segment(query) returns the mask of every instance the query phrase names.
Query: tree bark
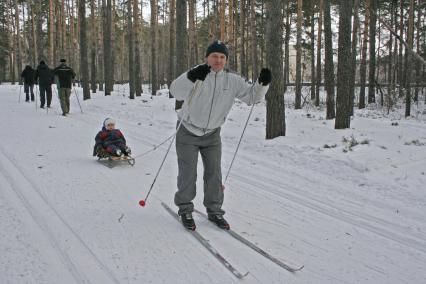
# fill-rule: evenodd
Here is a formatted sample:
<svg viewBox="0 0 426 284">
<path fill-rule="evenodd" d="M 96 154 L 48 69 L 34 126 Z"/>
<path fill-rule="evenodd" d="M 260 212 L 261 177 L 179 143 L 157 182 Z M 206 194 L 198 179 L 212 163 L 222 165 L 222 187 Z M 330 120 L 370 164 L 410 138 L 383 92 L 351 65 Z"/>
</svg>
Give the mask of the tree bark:
<svg viewBox="0 0 426 284">
<path fill-rule="evenodd" d="M 186 0 L 176 0 L 176 74 L 181 74 L 186 71 L 187 67 L 187 9 Z"/>
<path fill-rule="evenodd" d="M 252 80 L 254 81 L 257 77 L 259 73 L 259 65 L 258 50 L 257 46 L 258 44 L 257 40 L 256 23 L 255 2 L 255 0 L 250 0 L 250 19 L 251 39 L 251 47 L 252 67 Z"/>
<path fill-rule="evenodd" d="M 360 91 L 358 108 L 361 109 L 365 108 L 365 91 L 366 77 L 367 47 L 368 39 L 368 35 L 370 16 L 370 0 L 365 0 L 365 13 L 364 30 L 363 39 L 362 50 L 360 66 Z"/>
<path fill-rule="evenodd" d="M 86 15 L 86 9 L 85 0 L 79 0 L 78 13 L 80 23 L 79 27 L 80 39 L 80 79 L 82 84 L 83 90 L 83 99 L 85 100 L 90 99 L 89 77 L 88 62 L 87 52 L 88 48 L 87 49 Z"/>
<path fill-rule="evenodd" d="M 352 33 L 351 62 L 350 69 L 351 67 L 350 88 L 350 113 L 352 117 L 354 113 L 355 88 L 356 69 L 356 64 L 357 44 L 358 40 L 359 18 L 359 14 L 358 16 L 359 10 L 360 0 L 355 0 L 354 3 L 354 13 L 353 28 Z"/>
<path fill-rule="evenodd" d="M 158 89 L 158 84 L 157 63 L 157 9 L 157 0 L 151 0 L 151 86 L 152 84 L 151 93 L 152 95 L 156 95 L 156 93 Z"/>
<path fill-rule="evenodd" d="M 176 39 L 175 41 L 176 36 L 175 19 L 175 0 L 170 0 L 169 9 L 169 59 L 167 81 L 168 87 L 170 87 L 171 82 L 174 80 L 175 76 L 175 61 L 176 63 L 175 56 L 175 51 L 176 47 L 175 45 Z"/>
<path fill-rule="evenodd" d="M 285 117 L 284 94 L 283 63 L 283 52 L 282 48 L 283 44 L 283 12 L 282 5 L 284 4 L 282 0 L 268 0 L 266 3 L 267 24 L 266 29 L 266 64 L 271 70 L 273 79 L 270 85 L 270 87 L 266 96 L 267 104 L 266 139 L 272 139 L 281 136 L 285 136 L 286 128 Z"/>
<path fill-rule="evenodd" d="M 334 68 L 333 56 L 332 35 L 331 23 L 330 6 L 330 0 L 324 0 L 324 28 L 325 50 L 325 65 L 324 74 L 325 88 L 327 92 L 326 103 L 327 108 L 326 111 L 326 119 L 335 119 L 335 91 Z"/>
<path fill-rule="evenodd" d="M 96 75 L 96 46 L 97 32 L 96 28 L 95 11 L 96 7 L 95 0 L 90 0 L 91 12 L 91 33 L 92 35 L 90 39 L 91 43 L 91 48 L 90 52 L 91 62 L 90 64 L 91 68 L 90 77 L 91 75 L 91 89 L 93 93 L 96 93 L 97 88 Z"/>
<path fill-rule="evenodd" d="M 18 0 L 14 0 L 15 8 L 15 17 L 16 37 L 15 41 L 16 45 L 16 68 L 18 73 L 22 71 L 23 67 L 22 65 L 21 50 L 21 43 L 20 24 L 20 16 L 19 18 L 20 12 L 18 2 Z M 20 75 L 21 74 L 18 75 L 19 85 L 22 85 L 22 79 Z"/>
<path fill-rule="evenodd" d="M 351 69 L 346 67 L 351 65 L 351 28 L 352 6 L 353 5 L 352 1 L 340 0 L 339 25 L 338 54 L 337 86 L 336 107 L 336 112 L 335 129 L 344 129 L 350 127 L 350 85 Z"/>
<path fill-rule="evenodd" d="M 315 106 L 319 106 L 320 100 L 320 87 L 322 78 L 321 57 L 322 34 L 322 22 L 323 18 L 324 0 L 320 0 L 319 10 L 318 25 L 317 46 L 317 53 L 316 80 L 315 101 Z"/>
<path fill-rule="evenodd" d="M 141 62 L 140 58 L 139 41 L 139 21 L 140 23 L 139 14 L 139 6 L 138 0 L 133 0 L 133 28 L 134 50 L 134 74 L 135 92 L 136 96 L 141 96 L 142 92 L 141 72 Z"/>
<path fill-rule="evenodd" d="M 296 82 L 295 105 L 295 109 L 301 109 L 301 101 L 302 93 L 301 95 L 302 85 L 301 65 L 302 51 L 301 41 L 302 33 L 302 26 L 303 16 L 302 12 L 303 4 L 303 0 L 297 0 L 298 5 L 297 6 L 297 25 L 296 30 L 297 28 L 296 45 Z"/>
<path fill-rule="evenodd" d="M 370 41 L 369 52 L 370 56 L 369 65 L 369 74 L 368 103 L 375 103 L 375 83 L 376 61 L 376 31 L 377 9 L 377 0 L 371 0 L 370 11 L 370 16 L 369 37 Z"/>
<path fill-rule="evenodd" d="M 412 57 L 410 52 L 406 52 L 407 67 L 405 71 L 409 74 L 406 74 L 406 87 L 405 110 L 405 117 L 409 117 L 411 114 L 411 86 L 410 86 L 412 74 Z M 414 0 L 410 0 L 409 15 L 409 19 L 407 37 L 408 50 L 412 50 L 413 48 L 414 30 Z"/>
<path fill-rule="evenodd" d="M 245 38 L 245 28 L 246 8 L 246 0 L 240 0 L 240 66 L 241 72 L 240 72 L 243 77 L 248 78 L 248 75 L 246 71 L 247 69 L 245 43 L 246 39 Z"/>
<path fill-rule="evenodd" d="M 127 3 L 127 24 L 128 46 L 128 59 L 129 91 L 129 98 L 134 100 L 135 96 L 135 75 L 133 62 L 134 58 L 134 42 L 133 35 L 134 37 L 132 18 L 132 2 L 129 0 Z"/>
<path fill-rule="evenodd" d="M 310 90 L 311 100 L 315 100 L 315 80 L 316 76 L 315 71 L 315 11 L 315 5 L 314 1 L 311 1 L 310 6 L 310 22 L 311 20 L 310 26 L 311 30 L 310 31 L 310 37 L 311 61 L 311 86 Z"/>
</svg>

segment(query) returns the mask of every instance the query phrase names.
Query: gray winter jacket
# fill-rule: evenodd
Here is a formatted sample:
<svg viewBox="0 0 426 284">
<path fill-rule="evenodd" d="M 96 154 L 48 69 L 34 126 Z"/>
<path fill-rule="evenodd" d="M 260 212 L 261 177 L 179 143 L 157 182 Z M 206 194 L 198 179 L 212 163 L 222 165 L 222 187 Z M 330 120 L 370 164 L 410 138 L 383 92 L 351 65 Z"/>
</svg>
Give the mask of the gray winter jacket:
<svg viewBox="0 0 426 284">
<path fill-rule="evenodd" d="M 198 82 L 198 86 L 190 101 L 189 95 L 194 87 L 194 83 L 187 78 L 187 73 L 184 73 L 172 82 L 170 89 L 171 94 L 178 100 L 184 101 L 182 108 L 178 113 L 178 119 L 183 120 L 182 123 L 189 131 L 198 136 L 201 136 L 214 130 L 222 126 L 226 120 L 226 118 L 232 107 L 235 98 L 236 98 L 250 105 L 261 101 L 268 90 L 269 86 L 264 86 L 258 83 L 250 84 L 237 74 L 231 73 L 224 70 L 216 72 L 212 70 L 203 82 Z"/>
</svg>

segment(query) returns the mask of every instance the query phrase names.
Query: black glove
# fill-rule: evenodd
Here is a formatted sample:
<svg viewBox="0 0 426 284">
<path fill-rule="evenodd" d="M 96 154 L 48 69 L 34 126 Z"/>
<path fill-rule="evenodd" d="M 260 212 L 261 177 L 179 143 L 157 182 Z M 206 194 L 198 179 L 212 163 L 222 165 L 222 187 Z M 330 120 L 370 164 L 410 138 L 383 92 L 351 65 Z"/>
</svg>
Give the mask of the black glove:
<svg viewBox="0 0 426 284">
<path fill-rule="evenodd" d="M 259 83 L 260 83 L 264 86 L 268 85 L 271 81 L 272 80 L 272 76 L 271 71 L 267 68 L 262 68 L 258 79 Z"/>
<path fill-rule="evenodd" d="M 211 67 L 206 64 L 202 64 L 204 65 L 199 65 L 193 68 L 187 72 L 187 78 L 194 83 L 198 80 L 204 81 L 208 73 L 210 73 L 210 71 Z"/>
</svg>

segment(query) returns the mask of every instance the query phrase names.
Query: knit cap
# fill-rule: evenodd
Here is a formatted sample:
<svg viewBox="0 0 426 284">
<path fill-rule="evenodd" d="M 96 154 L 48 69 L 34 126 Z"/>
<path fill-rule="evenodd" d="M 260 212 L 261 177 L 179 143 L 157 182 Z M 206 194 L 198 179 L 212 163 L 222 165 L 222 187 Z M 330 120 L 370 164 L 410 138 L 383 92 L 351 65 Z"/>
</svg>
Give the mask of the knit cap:
<svg viewBox="0 0 426 284">
<path fill-rule="evenodd" d="M 229 51 L 226 45 L 221 41 L 217 40 L 218 41 L 215 41 L 211 44 L 208 47 L 206 51 L 206 57 L 207 57 L 212 53 L 216 52 L 224 54 L 226 57 L 227 59 L 228 57 Z"/>
<path fill-rule="evenodd" d="M 104 121 L 104 127 L 107 127 L 108 124 L 115 124 L 115 120 L 111 118 L 106 118 Z"/>
</svg>

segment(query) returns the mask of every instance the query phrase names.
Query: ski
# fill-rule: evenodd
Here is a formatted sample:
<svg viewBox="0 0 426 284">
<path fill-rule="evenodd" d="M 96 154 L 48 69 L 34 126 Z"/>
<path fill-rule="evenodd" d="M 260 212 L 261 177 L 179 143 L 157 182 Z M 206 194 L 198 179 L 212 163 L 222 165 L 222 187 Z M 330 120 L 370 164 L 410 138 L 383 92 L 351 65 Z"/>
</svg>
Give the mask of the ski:
<svg viewBox="0 0 426 284">
<path fill-rule="evenodd" d="M 299 267 L 293 267 L 283 262 L 265 251 L 259 247 L 231 229 L 227 230 L 221 229 L 219 229 L 226 232 L 234 238 L 244 244 L 258 253 L 264 257 L 268 259 L 274 263 L 292 273 L 296 272 L 304 268 L 304 265 L 303 265 Z M 204 213 L 196 209 L 193 211 L 207 219 L 207 215 Z"/>
<path fill-rule="evenodd" d="M 188 230 L 188 232 L 194 236 L 212 255 L 230 271 L 233 275 L 239 279 L 241 279 L 245 277 L 250 272 L 248 272 L 244 274 L 240 272 L 235 268 L 216 250 L 200 233 L 196 231 L 192 231 Z M 179 216 L 167 205 L 163 202 L 162 201 L 162 205 L 180 224 Z"/>
</svg>

